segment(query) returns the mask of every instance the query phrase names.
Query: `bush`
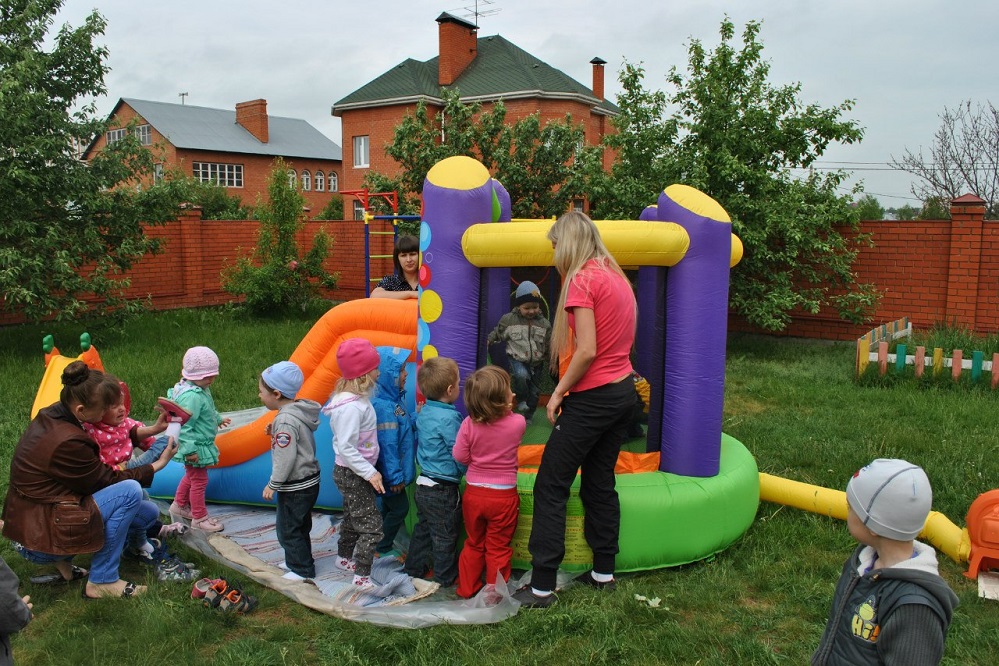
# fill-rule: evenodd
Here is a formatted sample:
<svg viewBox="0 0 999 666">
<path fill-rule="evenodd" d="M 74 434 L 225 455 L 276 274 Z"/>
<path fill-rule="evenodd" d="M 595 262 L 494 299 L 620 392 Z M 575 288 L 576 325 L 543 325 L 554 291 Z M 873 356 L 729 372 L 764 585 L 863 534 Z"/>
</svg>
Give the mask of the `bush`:
<svg viewBox="0 0 999 666">
<path fill-rule="evenodd" d="M 333 194 L 327 204 L 315 219 L 322 220 L 344 220 L 344 206 L 342 194 Z"/>
<path fill-rule="evenodd" d="M 332 246 L 332 239 L 323 229 L 313 237 L 312 246 L 303 257 L 295 240 L 295 234 L 302 229 L 304 197 L 289 183 L 286 165 L 279 158 L 271 173 L 268 186 L 269 202 L 257 207 L 260 224 L 257 247 L 251 256 L 240 257 L 234 264 L 223 271 L 222 282 L 225 290 L 235 295 L 245 296 L 247 307 L 256 314 L 277 314 L 292 310 L 305 311 L 320 298 L 320 288 L 333 289 L 337 285 L 339 274 L 328 273 L 323 266 Z"/>
</svg>

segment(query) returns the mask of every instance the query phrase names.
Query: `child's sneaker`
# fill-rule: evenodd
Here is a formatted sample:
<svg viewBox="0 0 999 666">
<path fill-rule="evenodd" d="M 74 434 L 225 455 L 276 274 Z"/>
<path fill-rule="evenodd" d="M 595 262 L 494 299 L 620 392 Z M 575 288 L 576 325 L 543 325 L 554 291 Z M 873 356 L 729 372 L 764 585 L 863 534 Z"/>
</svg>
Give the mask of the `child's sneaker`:
<svg viewBox="0 0 999 666">
<path fill-rule="evenodd" d="M 164 524 L 159 531 L 158 536 L 161 539 L 166 539 L 167 537 L 182 536 L 191 529 L 188 526 L 181 522 L 177 521 L 168 524 Z"/>
<path fill-rule="evenodd" d="M 300 575 L 290 570 L 282 575 L 282 579 L 292 581 L 296 581 L 300 582 L 309 580 L 309 578 Z"/>
<path fill-rule="evenodd" d="M 517 590 L 511 597 L 511 598 L 520 603 L 521 607 L 526 608 L 547 608 L 557 603 L 557 596 L 553 591 L 547 595 L 536 595 L 530 585 L 524 585 Z"/>
<path fill-rule="evenodd" d="M 192 588 L 191 597 L 194 599 L 204 599 L 209 591 L 217 584 L 219 583 L 220 579 L 201 578 L 200 580 L 196 581 Z"/>
<path fill-rule="evenodd" d="M 356 569 L 356 563 L 352 560 L 348 558 L 344 557 L 337 557 L 334 561 L 334 566 L 338 569 L 348 572 L 354 572 Z"/>
<path fill-rule="evenodd" d="M 191 522 L 191 528 L 213 533 L 224 531 L 224 525 L 215 519 L 208 516 L 206 516 L 200 519 L 193 519 Z"/>
<path fill-rule="evenodd" d="M 201 572 L 199 569 L 188 567 L 187 563 L 182 562 L 173 555 L 168 559 L 162 560 L 156 564 L 155 568 L 158 580 L 165 582 L 185 582 L 197 579 Z"/>
<path fill-rule="evenodd" d="M 226 612 L 241 614 L 252 611 L 257 605 L 258 601 L 255 597 L 245 594 L 236 586 L 223 579 L 210 580 L 206 578 L 197 582 L 192 591 L 192 598 L 202 598 L 204 605 L 213 608 Z"/>
<path fill-rule="evenodd" d="M 370 576 L 360 576 L 355 574 L 353 578 L 353 585 L 361 590 L 368 590 L 373 589 L 376 587 L 372 580 Z"/>
<path fill-rule="evenodd" d="M 193 520 L 193 515 L 190 506 L 185 506 L 179 505 L 175 500 L 170 506 L 168 511 L 176 523 L 182 519 Z"/>
</svg>

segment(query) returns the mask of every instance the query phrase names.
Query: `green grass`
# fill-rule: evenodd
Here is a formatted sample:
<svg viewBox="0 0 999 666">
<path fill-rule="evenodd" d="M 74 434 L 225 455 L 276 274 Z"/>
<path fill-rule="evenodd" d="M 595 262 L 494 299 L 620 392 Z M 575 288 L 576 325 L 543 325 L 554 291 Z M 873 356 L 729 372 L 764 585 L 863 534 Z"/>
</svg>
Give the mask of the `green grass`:
<svg viewBox="0 0 999 666">
<path fill-rule="evenodd" d="M 297 664 L 546 664 L 805 664 L 821 633 L 835 581 L 853 544 L 842 522 L 777 505 L 762 503 L 753 526 L 735 545 L 707 562 L 622 577 L 616 594 L 606 595 L 587 589 L 567 589 L 557 606 L 543 611 L 524 611 L 499 625 L 441 626 L 415 631 L 393 630 L 339 620 L 307 610 L 275 592 L 251 583 L 246 588 L 261 597 L 260 609 L 239 619 L 215 614 L 188 598 L 189 586 L 151 582 L 151 594 L 137 600 L 82 602 L 77 587 L 52 588 L 22 587 L 35 601 L 36 620 L 14 640 L 14 656 L 20 664 Z M 999 396 L 986 391 L 958 391 L 918 385 L 858 386 L 852 380 L 854 347 L 735 336 L 729 345 L 724 429 L 754 452 L 761 471 L 838 489 L 857 468 L 876 457 L 901 456 L 925 466 L 935 488 L 934 507 L 962 526 L 970 502 L 980 493 L 999 486 L 999 432 L 991 422 Z M 198 343 L 214 347 L 222 359 L 222 375 L 213 391 L 222 410 L 256 405 L 256 374 L 270 363 L 289 355 L 313 320 L 263 322 L 244 319 L 236 312 L 214 310 L 148 315 L 118 331 L 91 330 L 108 368 L 131 383 L 136 414 L 150 416 L 152 399 L 175 381 L 184 349 Z M 39 327 L 0 329 L 0 386 L 6 399 L 0 405 L 0 460 L 6 461 L 24 426 L 42 372 Z M 976 584 L 961 577 L 964 567 L 941 556 L 941 572 L 961 598 L 948 639 L 946 664 L 992 664 L 994 646 L 999 643 L 997 603 L 978 599 Z M 0 551 L 23 580 L 36 570 L 2 545 Z M 67 354 L 80 329 L 65 325 L 56 329 L 57 342 Z M 214 575 L 225 573 L 216 564 L 190 551 L 182 553 Z M 634 599 L 635 593 L 664 600 L 656 610 Z M 131 563 L 122 569 L 127 577 L 143 576 Z"/>
</svg>

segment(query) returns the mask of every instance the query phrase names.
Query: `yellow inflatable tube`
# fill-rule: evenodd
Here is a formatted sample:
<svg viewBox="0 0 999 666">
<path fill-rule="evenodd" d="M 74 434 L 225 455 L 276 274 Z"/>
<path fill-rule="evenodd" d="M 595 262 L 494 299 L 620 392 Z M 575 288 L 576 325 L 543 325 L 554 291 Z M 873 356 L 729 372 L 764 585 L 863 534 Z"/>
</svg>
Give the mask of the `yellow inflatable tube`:
<svg viewBox="0 0 999 666">
<path fill-rule="evenodd" d="M 462 249 L 470 264 L 480 268 L 532 266 L 551 266 L 553 261 L 553 249 L 546 235 L 552 224 L 552 219 L 509 223 L 475 224 L 466 230 L 462 238 Z M 667 222 L 603 220 L 595 222 L 608 249 L 622 266 L 673 266 L 683 258 L 689 248 L 690 240 L 686 231 L 678 224 Z"/>
<path fill-rule="evenodd" d="M 845 492 L 821 487 L 763 473 L 760 473 L 760 500 L 784 505 L 843 520 L 847 519 L 847 502 Z M 957 562 L 967 562 L 970 556 L 971 546 L 968 530 L 960 528 L 939 512 L 931 511 L 920 535 L 938 549 Z"/>
</svg>

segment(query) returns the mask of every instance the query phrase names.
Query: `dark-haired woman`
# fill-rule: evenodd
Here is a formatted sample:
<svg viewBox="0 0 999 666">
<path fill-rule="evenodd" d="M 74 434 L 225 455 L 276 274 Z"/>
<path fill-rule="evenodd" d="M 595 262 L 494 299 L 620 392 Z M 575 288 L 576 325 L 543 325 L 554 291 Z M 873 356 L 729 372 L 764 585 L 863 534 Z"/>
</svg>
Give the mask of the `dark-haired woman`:
<svg viewBox="0 0 999 666">
<path fill-rule="evenodd" d="M 372 291 L 370 295 L 373 298 L 414 299 L 418 297 L 417 291 L 419 284 L 419 239 L 407 235 L 398 237 L 393 254 L 394 273 L 384 277 Z"/>
<path fill-rule="evenodd" d="M 159 517 L 154 503 L 142 500 L 142 486 L 149 486 L 155 472 L 163 468 L 177 451 L 173 440 L 153 464 L 120 471 L 101 462 L 97 445 L 82 428 L 82 422 L 98 423 L 107 407 L 120 401 L 121 391 L 118 379 L 87 367 L 82 361 L 75 361 L 67 366 L 62 375 L 63 388 L 58 402 L 39 411 L 17 444 L 11 463 L 9 488 L 3 509 L 3 535 L 16 542 L 17 552 L 33 563 L 55 565 L 64 578 L 71 580 L 84 572 L 71 564 L 76 554 L 93 553 L 88 582 L 81 591 L 85 597 L 117 596 L 130 597 L 144 592 L 146 588 L 119 578 L 118 567 L 123 548 L 130 533 L 143 534 Z"/>
</svg>

